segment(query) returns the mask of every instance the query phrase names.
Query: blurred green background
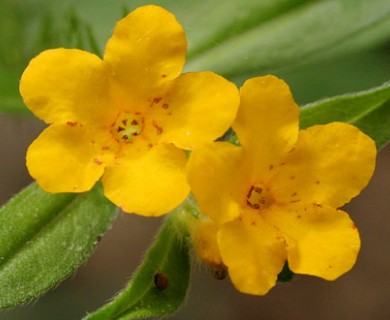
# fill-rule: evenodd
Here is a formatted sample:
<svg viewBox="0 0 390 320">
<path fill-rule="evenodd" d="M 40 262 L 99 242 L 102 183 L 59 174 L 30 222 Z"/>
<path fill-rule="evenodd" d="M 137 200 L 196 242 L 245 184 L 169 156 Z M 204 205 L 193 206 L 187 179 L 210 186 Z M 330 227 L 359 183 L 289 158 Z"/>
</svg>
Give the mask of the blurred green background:
<svg viewBox="0 0 390 320">
<path fill-rule="evenodd" d="M 280 284 L 264 297 L 254 297 L 241 294 L 234 289 L 228 279 L 221 281 L 214 280 L 208 270 L 195 262 L 192 281 L 186 305 L 171 319 L 324 319 L 352 319 L 356 320 L 377 319 L 390 319 L 390 281 L 387 274 L 390 267 L 390 202 L 388 198 L 390 191 L 390 149 L 389 145 L 380 152 L 377 171 L 370 185 L 361 195 L 345 208 L 352 216 L 360 230 L 362 239 L 362 250 L 355 268 L 335 282 L 328 282 L 310 277 L 296 276 L 291 283 Z M 101 54 L 117 20 L 134 8 L 150 1 L 73 0 L 1 0 L 0 8 L 0 109 L 9 113 L 0 113 L 0 146 L 2 150 L 0 160 L 0 200 L 2 204 L 31 181 L 24 164 L 24 156 L 27 147 L 44 127 L 42 123 L 28 114 L 25 110 L 17 89 L 20 76 L 30 59 L 46 48 L 65 47 L 78 47 Z M 134 215 L 121 214 L 112 228 L 100 242 L 95 253 L 78 271 L 62 284 L 41 298 L 26 305 L 0 313 L 0 319 L 11 320 L 60 319 L 80 319 L 88 311 L 92 311 L 107 301 L 124 286 L 141 259 L 162 219 L 138 217 Z M 334 55 L 301 61 L 272 69 L 254 69 L 251 74 L 260 75 L 271 72 L 285 79 L 289 84 L 298 103 L 303 104 L 334 95 L 368 89 L 381 84 L 389 79 L 390 69 L 390 15 L 387 15 L 388 34 L 377 38 L 368 45 L 353 48 Z M 246 8 L 259 3 L 279 3 L 284 12 L 279 15 L 287 14 L 296 7 L 312 5 L 319 1 L 235 1 L 231 0 L 210 2 L 209 1 L 155 1 L 174 13 L 185 28 L 189 42 L 189 55 L 193 58 L 203 45 L 201 34 L 207 35 L 213 20 L 220 12 L 233 12 L 231 19 L 245 19 Z M 224 74 L 239 85 L 249 74 Z M 210 46 L 220 45 L 216 39 Z M 236 57 L 245 61 L 245 55 Z"/>
</svg>

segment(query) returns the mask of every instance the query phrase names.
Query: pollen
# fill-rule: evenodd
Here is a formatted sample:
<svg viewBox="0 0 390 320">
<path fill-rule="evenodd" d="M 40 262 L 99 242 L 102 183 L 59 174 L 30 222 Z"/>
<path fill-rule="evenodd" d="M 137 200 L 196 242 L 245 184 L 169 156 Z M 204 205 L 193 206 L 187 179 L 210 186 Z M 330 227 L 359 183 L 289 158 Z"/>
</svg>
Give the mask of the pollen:
<svg viewBox="0 0 390 320">
<path fill-rule="evenodd" d="M 270 206 L 272 202 L 272 199 L 270 195 L 265 186 L 256 184 L 256 185 L 251 186 L 247 194 L 246 203 L 250 208 L 257 210 L 261 210 L 266 208 Z"/>
<path fill-rule="evenodd" d="M 126 112 L 119 115 L 116 121 L 113 125 L 111 131 L 114 137 L 118 142 L 122 142 L 129 143 L 133 141 L 136 137 L 142 133 L 144 118 L 140 114 L 126 113 Z"/>
</svg>

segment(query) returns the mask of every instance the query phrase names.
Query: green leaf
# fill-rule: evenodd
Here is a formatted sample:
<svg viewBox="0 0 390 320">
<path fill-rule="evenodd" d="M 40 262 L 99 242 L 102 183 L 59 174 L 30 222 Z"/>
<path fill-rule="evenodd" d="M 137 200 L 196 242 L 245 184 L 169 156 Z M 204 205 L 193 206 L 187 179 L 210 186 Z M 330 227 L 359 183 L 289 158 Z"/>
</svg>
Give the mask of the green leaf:
<svg viewBox="0 0 390 320">
<path fill-rule="evenodd" d="M 207 51 L 203 51 L 199 54 L 191 57 L 187 70 L 210 70 L 228 76 L 247 74 L 273 72 L 284 69 L 315 59 L 342 54 L 374 45 L 389 39 L 390 33 L 389 24 L 390 2 L 386 0 L 369 1 L 365 0 L 326 0 L 322 1 L 306 1 L 305 5 L 297 6 L 268 20 L 259 19 L 257 25 L 252 25 L 231 37 L 220 38 L 218 42 L 211 43 Z M 235 11 L 231 11 L 230 27 L 234 26 L 239 16 Z M 210 17 L 215 12 L 211 11 L 208 18 L 218 20 L 218 12 L 216 17 Z M 275 7 L 280 3 L 273 1 Z"/>
<path fill-rule="evenodd" d="M 29 110 L 24 106 L 22 99 L 19 93 L 19 82 L 21 75 L 29 60 L 46 49 L 60 47 L 79 48 L 100 55 L 100 48 L 90 25 L 81 19 L 77 13 L 69 6 L 62 11 L 56 12 L 57 8 L 55 9 L 48 5 L 44 8 L 30 1 L 22 6 L 23 7 L 8 0 L 2 0 L 6 2 L 0 2 L 0 28 L 7 30 L 5 39 L 0 37 L 0 112 L 4 112 L 16 114 L 30 114 Z"/>
<path fill-rule="evenodd" d="M 189 45 L 187 70 L 196 71 L 207 69 L 228 76 L 231 80 L 247 78 L 254 75 L 293 69 L 298 65 L 308 61 L 340 56 L 350 52 L 373 47 L 388 40 L 390 36 L 390 2 L 386 0 L 319 0 L 315 1 L 301 0 L 256 1 L 250 0 L 235 1 L 217 0 L 211 2 L 206 0 L 187 1 L 155 0 L 155 4 L 160 5 L 173 12 L 185 28 Z M 111 33 L 116 21 L 122 16 L 124 5 L 129 12 L 138 6 L 151 3 L 145 0 L 134 2 L 124 1 L 108 2 L 104 0 L 68 0 L 57 3 L 40 0 L 25 0 L 22 7 L 9 0 L 5 0 L 5 4 L 1 6 L 0 16 L 8 35 L 4 42 L 9 45 L 0 46 L 1 55 L 8 58 L 2 68 L 14 71 L 12 93 L 3 97 L 0 91 L 0 111 L 7 112 L 26 110 L 22 105 L 17 86 L 20 75 L 29 60 L 40 51 L 49 47 L 76 47 L 95 52 L 102 51 Z M 0 71 L 0 83 L 5 81 Z M 17 73 L 11 65 L 17 65 Z"/>
<path fill-rule="evenodd" d="M 98 185 L 88 193 L 80 194 L 49 194 L 40 189 L 36 184 L 32 184 L 7 203 L 0 211 L 0 308 L 8 308 L 31 300 L 57 284 L 65 278 L 79 266 L 92 252 L 99 238 L 111 224 L 116 215 L 115 207 L 103 196 L 100 185 Z"/>
<path fill-rule="evenodd" d="M 384 146 L 390 139 L 390 81 L 381 86 L 365 91 L 357 93 L 344 95 L 331 98 L 312 103 L 302 107 L 300 122 L 301 128 L 305 128 L 317 124 L 323 124 L 335 121 L 347 122 L 358 127 L 369 136 L 375 140 L 378 149 Z"/>
<path fill-rule="evenodd" d="M 174 312 L 181 306 L 184 301 L 189 283 L 190 277 L 190 262 L 188 250 L 188 244 L 186 240 L 188 236 L 187 230 L 181 218 L 187 210 L 186 203 L 171 213 L 159 233 L 154 243 L 148 251 L 143 261 L 125 290 L 121 293 L 111 302 L 102 308 L 86 317 L 85 320 L 125 320 L 168 315 Z"/>
<path fill-rule="evenodd" d="M 231 39 L 242 34 L 259 25 L 264 24 L 273 19 L 290 11 L 306 2 L 306 0 L 289 0 L 267 1 L 256 1 L 250 0 L 230 1 L 228 5 L 226 0 L 216 0 L 212 1 L 203 0 L 185 4 L 182 8 L 179 5 L 172 8 L 176 12 L 179 19 L 186 28 L 186 32 L 189 43 L 189 48 L 188 61 L 216 46 L 218 46 Z"/>
</svg>

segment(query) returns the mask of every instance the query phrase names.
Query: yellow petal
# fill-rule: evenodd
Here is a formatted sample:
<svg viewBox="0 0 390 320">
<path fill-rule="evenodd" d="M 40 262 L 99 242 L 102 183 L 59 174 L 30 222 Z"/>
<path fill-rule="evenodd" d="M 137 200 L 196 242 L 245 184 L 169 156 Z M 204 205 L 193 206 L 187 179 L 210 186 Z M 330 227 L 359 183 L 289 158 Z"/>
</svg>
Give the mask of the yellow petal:
<svg viewBox="0 0 390 320">
<path fill-rule="evenodd" d="M 223 135 L 231 125 L 236 115 L 239 103 L 239 96 L 237 87 L 222 77 L 210 72 L 186 73 L 176 79 L 167 95 L 160 104 L 165 107 L 156 107 L 153 111 L 153 115 L 164 129 L 161 137 L 162 141 L 172 143 L 181 148 L 188 149 L 192 149 L 207 142 L 211 142 Z"/>
<path fill-rule="evenodd" d="M 71 49 L 55 49 L 45 51 L 30 61 L 30 63 L 24 72 L 21 79 L 20 86 L 20 91 L 26 105 L 36 116 L 48 123 L 72 121 L 79 121 L 97 124 L 107 121 L 106 119 L 113 111 L 110 105 L 108 94 L 108 82 L 106 69 L 102 60 L 93 54 L 79 50 Z"/>
<path fill-rule="evenodd" d="M 126 154 L 126 156 L 120 157 L 114 165 L 106 169 L 103 179 L 104 193 L 111 201 L 127 212 L 147 216 L 158 216 L 166 213 L 178 206 L 186 197 L 189 192 L 189 187 L 187 183 L 185 175 L 186 157 L 184 152 L 171 145 L 160 144 L 141 154 Z"/>
<path fill-rule="evenodd" d="M 273 76 L 268 75 L 263 77 L 253 78 L 246 81 L 240 91 L 241 95 L 241 102 L 233 128 L 237 134 L 241 143 L 246 149 L 250 150 L 253 160 L 253 171 L 255 176 L 261 176 L 268 171 L 269 167 L 278 163 L 283 156 L 292 148 L 296 141 L 298 133 L 298 121 L 299 109 L 294 100 L 287 84 L 283 81 Z"/>
<path fill-rule="evenodd" d="M 280 201 L 286 202 L 299 200 L 306 203 L 315 203 L 326 204 L 337 208 L 348 202 L 359 193 L 368 183 L 373 173 L 375 167 L 376 149 L 374 141 L 355 127 L 348 124 L 335 122 L 325 125 L 314 126 L 300 132 L 298 141 L 295 150 L 288 155 L 284 165 L 275 168 L 275 176 L 271 182 L 272 188 L 276 198 Z"/>
<path fill-rule="evenodd" d="M 171 13 L 158 6 L 150 5 L 141 7 L 133 11 L 117 23 L 113 35 L 107 44 L 105 52 L 104 59 L 108 64 L 115 82 L 119 85 L 117 94 L 127 96 L 130 89 L 131 99 L 142 98 L 152 98 L 157 97 L 165 90 L 168 83 L 179 75 L 183 67 L 185 61 L 186 47 L 186 41 L 184 31 L 182 27 Z"/>
<path fill-rule="evenodd" d="M 350 270 L 355 263 L 360 247 L 360 240 L 357 228 L 349 217 L 347 213 L 327 206 L 298 206 L 287 208 L 281 208 L 272 210 L 265 218 L 266 221 L 279 228 L 282 233 L 286 235 L 288 246 L 288 260 L 290 269 L 296 273 L 317 276 L 329 280 L 333 280 Z"/>
<path fill-rule="evenodd" d="M 79 125 L 70 125 L 54 124 L 43 131 L 40 135 L 30 146 L 27 152 L 26 160 L 28 169 L 31 175 L 45 191 L 54 193 L 63 192 L 84 192 L 89 190 L 102 175 L 105 167 L 110 162 L 110 155 L 105 155 L 97 141 L 95 132 L 89 132 L 86 128 Z"/>
<path fill-rule="evenodd" d="M 241 170 L 240 170 L 244 155 L 242 148 L 238 147 L 226 142 L 217 142 L 198 148 L 192 153 L 188 163 L 187 175 L 190 186 L 202 212 L 210 217 L 215 221 L 221 223 L 235 219 L 240 214 L 241 206 L 239 195 L 243 192 L 238 191 L 246 184 L 243 177 L 241 180 Z"/>
<path fill-rule="evenodd" d="M 199 218 L 190 224 L 191 228 L 191 233 L 193 245 L 197 256 L 202 262 L 211 267 L 214 268 L 222 267 L 223 265 L 222 258 L 221 258 L 217 241 L 217 235 L 219 230 L 219 226 L 215 223 L 209 219 L 205 219 Z"/>
<path fill-rule="evenodd" d="M 282 269 L 286 259 L 286 251 L 283 239 L 275 229 L 268 226 L 262 219 L 260 215 L 245 213 L 246 219 L 229 222 L 221 227 L 218 239 L 220 250 L 224 264 L 228 267 L 228 271 L 231 279 L 235 287 L 241 292 L 256 295 L 264 295 L 275 285 L 278 275 Z"/>
</svg>

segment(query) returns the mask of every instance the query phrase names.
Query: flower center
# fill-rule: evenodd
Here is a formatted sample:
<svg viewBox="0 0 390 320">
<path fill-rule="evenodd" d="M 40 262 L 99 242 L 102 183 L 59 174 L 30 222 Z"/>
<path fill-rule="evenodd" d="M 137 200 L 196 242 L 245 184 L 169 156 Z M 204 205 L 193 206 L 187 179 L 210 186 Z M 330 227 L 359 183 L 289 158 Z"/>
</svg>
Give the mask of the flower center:
<svg viewBox="0 0 390 320">
<path fill-rule="evenodd" d="M 140 135 L 142 131 L 143 127 L 143 121 L 144 121 L 143 117 L 139 114 L 126 113 L 122 113 L 118 117 L 111 130 L 112 134 L 113 134 L 117 141 L 127 142 L 132 142 L 136 136 Z"/>
<path fill-rule="evenodd" d="M 265 186 L 256 184 L 256 185 L 251 186 L 251 187 L 247 195 L 247 197 L 246 201 L 247 205 L 253 209 L 259 210 L 264 209 L 270 206 L 272 202 L 272 199 Z"/>
</svg>

